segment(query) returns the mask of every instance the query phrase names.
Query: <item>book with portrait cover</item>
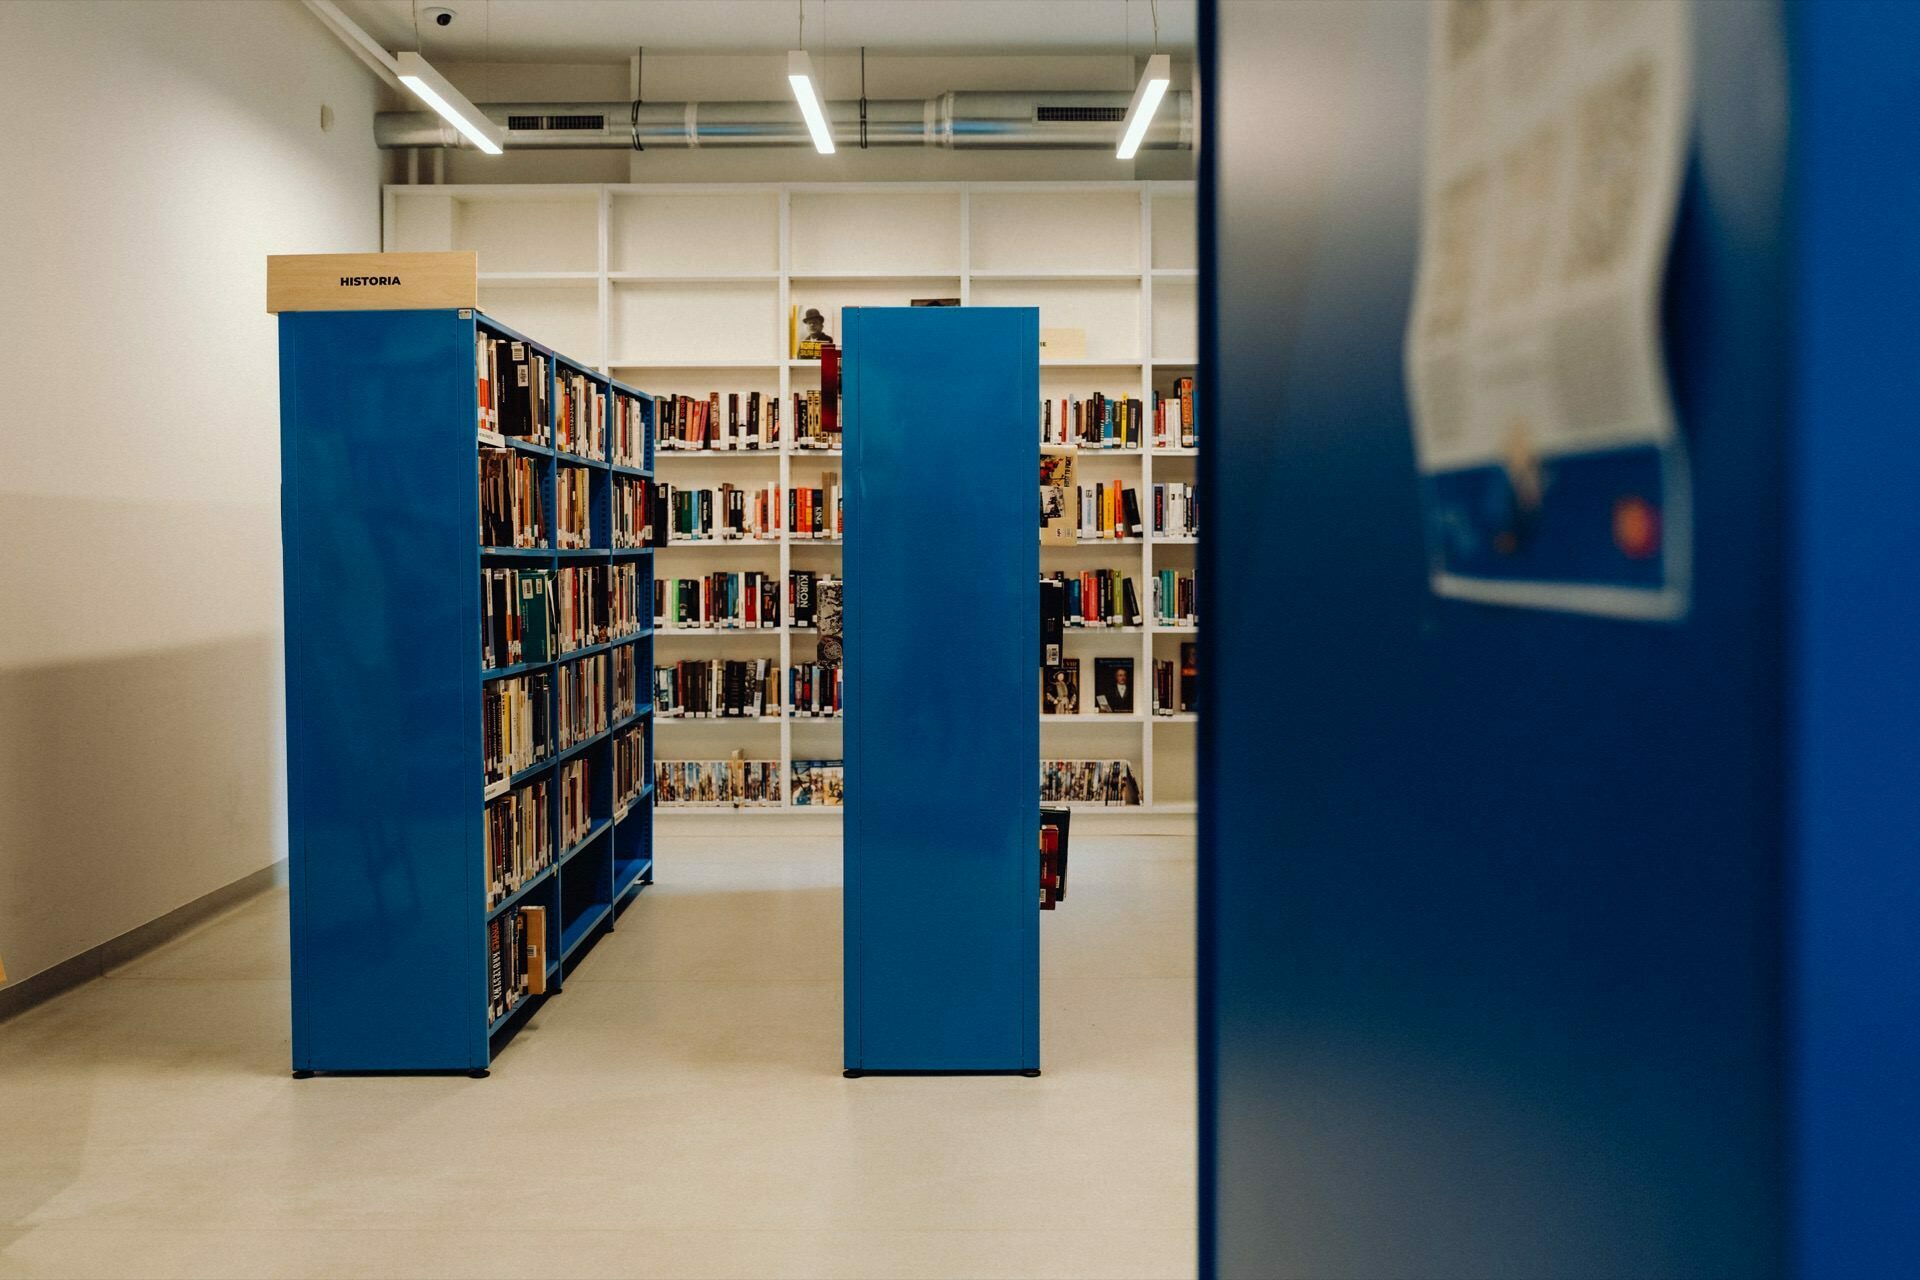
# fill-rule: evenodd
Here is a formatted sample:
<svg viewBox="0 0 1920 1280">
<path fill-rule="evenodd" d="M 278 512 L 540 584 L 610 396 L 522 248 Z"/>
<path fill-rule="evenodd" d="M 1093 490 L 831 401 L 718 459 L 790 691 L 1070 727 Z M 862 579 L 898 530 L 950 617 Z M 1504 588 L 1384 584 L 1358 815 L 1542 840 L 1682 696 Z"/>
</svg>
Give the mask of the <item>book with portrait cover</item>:
<svg viewBox="0 0 1920 1280">
<path fill-rule="evenodd" d="M 1133 677 L 1134 660 L 1130 658 L 1103 658 L 1095 658 L 1095 708 L 1100 713 L 1129 714 L 1134 710 Z"/>
<path fill-rule="evenodd" d="M 1043 715 L 1071 715 L 1079 712 L 1080 659 L 1072 658 L 1042 672 Z"/>
</svg>

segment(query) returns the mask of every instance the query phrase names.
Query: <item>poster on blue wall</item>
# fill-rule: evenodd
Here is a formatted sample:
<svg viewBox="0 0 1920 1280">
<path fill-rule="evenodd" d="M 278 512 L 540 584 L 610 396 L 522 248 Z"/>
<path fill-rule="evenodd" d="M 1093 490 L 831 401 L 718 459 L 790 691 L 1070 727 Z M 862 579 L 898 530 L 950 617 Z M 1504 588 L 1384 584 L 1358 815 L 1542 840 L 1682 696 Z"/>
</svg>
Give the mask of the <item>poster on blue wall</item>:
<svg viewBox="0 0 1920 1280">
<path fill-rule="evenodd" d="M 1432 7 L 1419 269 L 1406 340 L 1406 364 L 1433 588 L 1440 595 L 1506 605 L 1655 620 L 1679 618 L 1688 608 L 1691 535 L 1687 464 L 1660 343 L 1661 288 L 1682 176 L 1690 99 L 1689 14 L 1683 0 L 1574 4 L 1548 0 L 1447 0 Z"/>
</svg>

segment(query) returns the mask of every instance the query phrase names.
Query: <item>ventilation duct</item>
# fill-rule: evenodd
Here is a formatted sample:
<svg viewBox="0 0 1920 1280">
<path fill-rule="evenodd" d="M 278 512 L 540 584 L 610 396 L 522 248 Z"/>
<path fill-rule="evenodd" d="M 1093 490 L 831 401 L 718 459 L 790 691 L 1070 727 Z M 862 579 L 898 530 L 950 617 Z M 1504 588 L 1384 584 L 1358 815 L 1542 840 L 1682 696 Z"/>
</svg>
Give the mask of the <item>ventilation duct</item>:
<svg viewBox="0 0 1920 1280">
<path fill-rule="evenodd" d="M 478 110 L 505 129 L 504 149 L 651 149 L 729 147 L 811 147 L 811 140 L 792 100 L 753 102 L 593 102 L 480 104 Z M 1112 150 L 1130 98 L 1128 93 L 957 91 L 924 101 L 908 99 L 869 100 L 866 104 L 865 139 L 869 147 L 922 146 L 953 150 Z M 458 132 L 433 112 L 380 112 L 375 121 L 376 142 L 382 148 L 469 146 Z M 1148 150 L 1190 150 L 1195 136 L 1191 93 L 1169 92 L 1142 145 Z M 837 145 L 858 150 L 862 136 L 860 102 L 841 100 L 825 104 Z"/>
</svg>

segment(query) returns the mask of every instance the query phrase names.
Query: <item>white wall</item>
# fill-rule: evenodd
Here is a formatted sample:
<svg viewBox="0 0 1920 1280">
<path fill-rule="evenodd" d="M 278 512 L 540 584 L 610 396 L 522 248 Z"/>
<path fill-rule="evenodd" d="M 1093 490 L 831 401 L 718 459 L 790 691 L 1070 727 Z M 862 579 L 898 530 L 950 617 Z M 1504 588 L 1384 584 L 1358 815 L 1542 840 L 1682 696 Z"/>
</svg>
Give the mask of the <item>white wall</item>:
<svg viewBox="0 0 1920 1280">
<path fill-rule="evenodd" d="M 264 257 L 271 252 L 376 250 L 381 160 L 370 138 L 379 85 L 296 0 L 7 0 L 0 16 L 0 386 L 0 763 L 0 957 L 15 982 L 277 861 L 285 850 L 276 326 L 264 310 Z M 335 113 L 331 132 L 320 130 L 322 103 Z"/>
</svg>

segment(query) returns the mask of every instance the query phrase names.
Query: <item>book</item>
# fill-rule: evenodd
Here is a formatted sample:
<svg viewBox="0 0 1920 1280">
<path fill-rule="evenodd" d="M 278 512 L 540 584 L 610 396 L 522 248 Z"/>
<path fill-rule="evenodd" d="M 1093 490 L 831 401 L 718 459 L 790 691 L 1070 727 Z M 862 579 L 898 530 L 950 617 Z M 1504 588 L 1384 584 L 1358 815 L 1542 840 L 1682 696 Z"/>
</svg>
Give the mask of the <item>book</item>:
<svg viewBox="0 0 1920 1280">
<path fill-rule="evenodd" d="M 1136 488 L 1116 482 L 1097 482 L 1078 485 L 1078 540 L 1141 537 L 1142 528 Z"/>
<path fill-rule="evenodd" d="M 807 718 L 833 718 L 841 715 L 843 706 L 843 680 L 841 666 L 822 663 L 798 664 L 788 668 L 787 711 L 788 716 Z"/>
<path fill-rule="evenodd" d="M 1139 450 L 1142 446 L 1145 413 L 1139 398 L 1095 393 L 1087 398 L 1068 396 L 1043 401 L 1041 407 L 1041 441 L 1043 445 L 1091 450 Z"/>
<path fill-rule="evenodd" d="M 547 988 L 548 954 L 546 924 L 546 908 L 537 905 L 519 908 L 524 945 L 528 995 L 545 995 Z"/>
<path fill-rule="evenodd" d="M 648 624 L 641 595 L 641 577 L 639 565 L 629 562 L 611 564 L 609 571 L 607 622 L 609 638 L 618 639 L 636 634 L 644 630 Z"/>
<path fill-rule="evenodd" d="M 780 596 L 775 573 L 756 571 L 715 572 L 698 578 L 656 578 L 654 582 L 654 617 L 656 626 L 669 629 L 704 629 L 727 630 L 778 628 L 780 620 Z"/>
<path fill-rule="evenodd" d="M 553 476 L 556 544 L 562 548 L 585 548 L 590 545 L 591 525 L 591 492 L 594 473 L 587 468 L 573 465 L 561 465 L 554 468 Z"/>
<path fill-rule="evenodd" d="M 1198 535 L 1198 512 L 1195 485 L 1178 482 L 1155 483 L 1152 487 L 1152 528 L 1155 535 L 1193 537 Z"/>
<path fill-rule="evenodd" d="M 612 544 L 616 550 L 654 546 L 660 539 L 657 524 L 660 515 L 657 501 L 658 487 L 644 479 L 615 475 L 613 479 L 611 504 Z"/>
<path fill-rule="evenodd" d="M 1194 572 L 1169 569 L 1159 570 L 1150 581 L 1152 588 L 1152 609 L 1156 623 L 1165 626 L 1197 626 L 1197 592 Z"/>
<path fill-rule="evenodd" d="M 563 751 L 606 730 L 608 726 L 606 699 L 601 694 L 606 685 L 608 654 L 602 653 L 561 664 L 555 671 L 554 726 L 554 750 Z"/>
<path fill-rule="evenodd" d="M 795 807 L 841 807 L 844 802 L 844 764 L 842 760 L 794 760 L 791 767 L 790 803 Z"/>
<path fill-rule="evenodd" d="M 554 446 L 564 452 L 601 461 L 607 458 L 607 394 L 599 383 L 578 370 L 564 368 L 555 379 Z"/>
<path fill-rule="evenodd" d="M 1154 392 L 1153 440 L 1155 448 L 1196 448 L 1199 442 L 1193 376 L 1183 376 L 1173 380 L 1171 393 Z"/>
<path fill-rule="evenodd" d="M 769 696 L 778 697 L 779 691 L 775 683 L 778 666 L 776 658 L 749 659 L 693 659 L 654 667 L 653 710 L 657 718 L 690 719 L 727 718 L 758 718 L 769 714 Z"/>
<path fill-rule="evenodd" d="M 665 452 L 742 452 L 778 448 L 779 401 L 776 394 L 728 392 L 723 406 L 719 391 L 698 395 L 667 394 L 656 398 L 655 447 Z"/>
<path fill-rule="evenodd" d="M 1040 480 L 1040 518 L 1041 540 L 1043 544 L 1071 544 L 1077 540 L 1079 506 L 1076 457 L 1073 450 L 1056 446 L 1043 446 L 1039 462 Z"/>
<path fill-rule="evenodd" d="M 1063 655 L 1066 592 L 1064 582 L 1056 578 L 1042 578 L 1039 584 L 1041 663 L 1043 670 L 1059 665 Z"/>
<path fill-rule="evenodd" d="M 542 493 L 534 459 L 507 450 L 483 447 L 479 451 L 480 538 L 482 547 L 537 548 L 548 546 Z"/>
<path fill-rule="evenodd" d="M 1055 571 L 1051 579 L 1061 583 L 1065 594 L 1063 622 L 1066 628 L 1097 628 L 1141 625 L 1143 620 L 1131 577 L 1115 569 L 1089 569 L 1075 575 Z"/>
<path fill-rule="evenodd" d="M 563 654 L 606 642 L 610 636 L 608 568 L 603 565 L 564 567 L 553 574 L 547 607 L 552 614 L 557 653 Z M 529 657 L 527 661 L 542 661 L 555 654 L 545 653 L 538 657 Z"/>
<path fill-rule="evenodd" d="M 547 661 L 553 653 L 551 574 L 541 569 L 483 568 L 481 585 L 482 667 L 492 669 Z"/>
<path fill-rule="evenodd" d="M 548 781 L 542 778 L 486 802 L 483 814 L 486 896 L 487 908 L 495 907 L 553 863 Z"/>
<path fill-rule="evenodd" d="M 1180 646 L 1180 663 L 1178 693 L 1178 705 L 1182 712 L 1194 712 L 1198 710 L 1197 695 L 1197 642 L 1183 642 Z"/>
<path fill-rule="evenodd" d="M 633 716 L 639 710 L 637 668 L 637 647 L 626 644 L 611 651 L 611 717 L 614 722 L 623 721 Z"/>
<path fill-rule="evenodd" d="M 1045 910 L 1055 910 L 1066 894 L 1071 812 L 1064 807 L 1041 809 L 1040 842 L 1040 907 Z"/>
<path fill-rule="evenodd" d="M 655 540 L 668 543 L 710 541 L 777 541 L 782 529 L 782 488 L 775 482 L 752 488 L 728 483 L 706 488 L 689 488 L 665 483 L 654 485 L 654 499 L 666 536 Z M 786 507 L 791 510 L 793 491 L 788 490 Z"/>
<path fill-rule="evenodd" d="M 1133 679 L 1134 660 L 1130 658 L 1100 657 L 1094 659 L 1094 704 L 1096 712 L 1110 714 L 1130 714 L 1134 710 Z"/>
<path fill-rule="evenodd" d="M 564 853 L 586 837 L 592 826 L 592 795 L 591 776 L 586 759 L 577 757 L 562 764 L 557 773 L 559 843 Z"/>
<path fill-rule="evenodd" d="M 842 579 L 835 577 L 823 577 L 816 580 L 816 588 L 819 610 L 817 654 L 821 663 L 837 668 L 843 660 L 843 640 Z"/>
<path fill-rule="evenodd" d="M 723 760 L 666 760 L 656 762 L 654 776 L 657 803 L 663 807 L 779 807 L 783 796 L 780 761 L 769 759 L 744 759 L 738 754 Z"/>
<path fill-rule="evenodd" d="M 647 467 L 647 407 L 644 401 L 615 390 L 608 435 L 612 463 L 642 470 Z"/>
<path fill-rule="evenodd" d="M 1079 713 L 1080 663 L 1078 658 L 1068 658 L 1044 671 L 1042 681 L 1042 715 L 1073 715 Z"/>
<path fill-rule="evenodd" d="M 617 734 L 613 742 L 613 770 L 614 806 L 616 817 L 623 816 L 648 784 L 651 772 L 647 748 L 647 737 L 644 726 L 636 725 Z"/>
<path fill-rule="evenodd" d="M 1057 759 L 1041 761 L 1041 800 L 1042 804 L 1137 805 L 1141 803 L 1139 785 L 1127 760 L 1083 760 Z"/>
<path fill-rule="evenodd" d="M 549 693 L 552 673 L 544 671 L 483 682 L 483 717 L 482 732 L 484 771 L 487 783 L 500 783 L 544 760 L 553 749 Z"/>
</svg>

